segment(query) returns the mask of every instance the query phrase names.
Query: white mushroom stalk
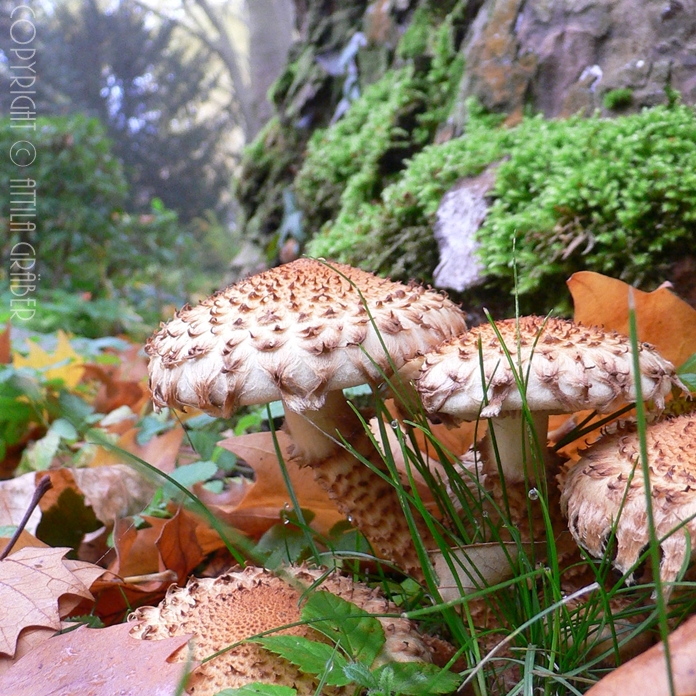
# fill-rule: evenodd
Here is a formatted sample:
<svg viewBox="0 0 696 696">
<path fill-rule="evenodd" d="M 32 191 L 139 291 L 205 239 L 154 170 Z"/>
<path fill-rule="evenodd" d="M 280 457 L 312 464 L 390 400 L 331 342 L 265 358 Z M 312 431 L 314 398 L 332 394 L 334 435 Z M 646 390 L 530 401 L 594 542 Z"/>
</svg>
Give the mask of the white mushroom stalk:
<svg viewBox="0 0 696 696">
<path fill-rule="evenodd" d="M 359 453 L 384 471 L 385 466 L 341 392 L 344 388 L 378 382 L 412 358 L 465 329 L 464 313 L 442 295 L 419 286 L 396 283 L 345 265 L 328 265 L 312 259 L 301 259 L 242 281 L 208 298 L 196 308 L 186 307 L 147 342 L 152 397 L 156 408 L 192 406 L 218 416 L 229 417 L 239 406 L 259 404 L 281 399 L 285 407 L 287 424 L 299 454 L 344 512 L 379 551 L 409 572 L 422 572 L 410 539 L 410 533 L 393 486 L 347 453 L 337 440 L 339 431 Z M 397 552 L 383 536 L 386 529 L 396 535 Z M 427 538 L 427 528 L 423 522 L 420 531 Z M 376 520 L 376 510 L 387 516 Z M 407 545 L 412 550 L 404 557 Z"/>
<path fill-rule="evenodd" d="M 599 558 L 603 557 L 610 534 L 615 531 L 616 549 L 613 564 L 623 575 L 633 569 L 650 540 L 647 520 L 646 485 L 641 467 L 639 435 L 635 423 L 624 423 L 602 437 L 585 451 L 581 459 L 561 478 L 562 495 L 561 500 L 562 512 L 567 516 L 569 528 L 577 543 Z M 660 575 L 667 594 L 687 560 L 687 552 L 696 542 L 696 412 L 650 424 L 646 431 L 649 477 L 649 492 L 651 496 L 655 531 L 662 553 Z"/>
<path fill-rule="evenodd" d="M 630 342 L 627 337 L 595 327 L 587 327 L 562 319 L 529 316 L 487 324 L 474 328 L 465 335 L 447 341 L 425 356 L 416 385 L 427 412 L 455 422 L 488 418 L 494 433 L 503 475 L 508 482 L 535 481 L 531 442 L 538 441 L 545 458 L 549 415 L 591 409 L 606 413 L 636 398 Z M 653 401 L 658 409 L 664 408 L 664 399 L 674 385 L 681 386 L 672 365 L 647 344 L 639 346 L 640 379 L 644 399 Z M 479 444 L 477 456 L 482 460 L 484 474 L 496 474 L 498 466 L 489 435 Z M 525 401 L 531 415 L 531 432 L 527 434 L 523 410 Z M 472 451 L 466 459 L 475 457 Z"/>
</svg>

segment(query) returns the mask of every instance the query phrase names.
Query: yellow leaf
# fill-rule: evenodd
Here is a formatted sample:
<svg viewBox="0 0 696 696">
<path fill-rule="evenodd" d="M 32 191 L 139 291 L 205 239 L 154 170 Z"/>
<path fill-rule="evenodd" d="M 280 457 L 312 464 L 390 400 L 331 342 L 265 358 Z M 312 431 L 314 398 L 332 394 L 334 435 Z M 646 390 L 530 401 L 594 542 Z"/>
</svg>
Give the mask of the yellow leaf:
<svg viewBox="0 0 696 696">
<path fill-rule="evenodd" d="M 73 388 L 79 383 L 83 373 L 84 359 L 75 352 L 71 345 L 67 334 L 62 331 L 57 331 L 58 342 L 54 353 L 48 353 L 37 344 L 31 341 L 28 342 L 29 355 L 25 357 L 15 352 L 13 358 L 13 364 L 15 368 L 28 367 L 42 371 L 47 379 L 62 379 L 68 388 Z"/>
</svg>

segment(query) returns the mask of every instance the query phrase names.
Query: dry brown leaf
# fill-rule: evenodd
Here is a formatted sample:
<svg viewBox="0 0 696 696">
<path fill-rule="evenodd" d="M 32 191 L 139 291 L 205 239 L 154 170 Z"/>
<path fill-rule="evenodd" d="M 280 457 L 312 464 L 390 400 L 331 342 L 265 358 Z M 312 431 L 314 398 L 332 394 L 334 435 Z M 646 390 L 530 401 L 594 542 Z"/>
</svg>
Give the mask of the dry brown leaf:
<svg viewBox="0 0 696 696">
<path fill-rule="evenodd" d="M 141 474 L 131 466 L 124 464 L 117 464 L 110 466 L 75 469 L 70 470 L 77 486 L 84 494 L 86 503 L 92 506 L 98 519 L 106 525 L 110 525 L 117 519 L 135 514 L 147 507 L 157 489 L 157 484 Z"/>
<path fill-rule="evenodd" d="M 13 479 L 0 481 L 0 526 L 17 526 L 28 508 L 35 490 L 35 473 L 28 473 Z M 41 518 L 41 511 L 37 508 L 32 514 L 25 528 L 29 533 L 34 534 Z"/>
<path fill-rule="evenodd" d="M 103 629 L 82 628 L 48 639 L 16 663 L 0 679 L 0 693 L 15 696 L 36 696 L 40 694 L 78 694 L 82 696 L 172 696 L 185 675 L 186 664 L 181 662 L 169 662 L 170 656 L 187 643 L 189 636 L 180 636 L 157 641 L 141 641 L 130 636 L 131 625 L 124 624 Z"/>
<path fill-rule="evenodd" d="M 253 537 L 258 537 L 279 521 L 281 511 L 293 503 L 285 485 L 275 451 L 272 432 L 263 432 L 229 438 L 218 442 L 218 446 L 227 449 L 243 459 L 253 468 L 256 478 L 254 483 L 245 487 L 240 501 L 234 503 L 222 502 L 211 494 L 201 498 L 216 515 L 232 526 Z M 294 491 L 302 508 L 312 511 L 315 515 L 311 525 L 321 533 L 327 533 L 333 525 L 344 519 L 326 493 L 315 480 L 311 468 L 299 468 L 291 453 L 292 441 L 285 432 L 276 432 L 278 441 Z"/>
<path fill-rule="evenodd" d="M 184 435 L 184 428 L 178 427 L 165 433 L 153 437 L 144 445 L 139 445 L 136 440 L 139 428 L 131 428 L 119 438 L 116 446 L 132 454 L 165 473 L 170 473 L 174 470 L 177 457 Z M 121 464 L 127 459 L 114 450 L 98 447 L 94 457 L 89 466 L 94 467 Z"/>
<path fill-rule="evenodd" d="M 129 406 L 134 413 L 138 413 L 149 398 L 146 387 L 139 382 L 119 379 L 116 375 L 116 369 L 113 365 L 111 369 L 92 364 L 84 365 L 83 380 L 97 380 L 101 385 L 94 398 L 93 405 L 97 412 L 107 414 L 123 406 Z"/>
<path fill-rule="evenodd" d="M 650 343 L 656 347 L 660 353 L 678 367 L 696 352 L 696 310 L 666 288 L 662 287 L 650 293 L 634 289 L 638 337 L 640 341 Z M 589 271 L 574 273 L 567 282 L 575 305 L 574 320 L 587 325 L 602 325 L 625 335 L 629 335 L 628 314 L 628 295 L 630 286 L 622 281 Z"/>
<path fill-rule="evenodd" d="M 62 616 L 59 604 L 63 595 L 70 595 L 91 600 L 92 596 L 82 579 L 67 566 L 63 557 L 71 549 L 25 547 L 0 562 L 0 653 L 14 656 L 18 637 L 25 628 L 40 627 L 58 630 Z M 75 608 L 73 604 L 66 613 Z"/>
<path fill-rule="evenodd" d="M 446 451 L 457 457 L 461 456 L 466 453 L 476 438 L 481 439 L 485 434 L 487 425 L 485 421 L 477 422 L 463 422 L 459 426 L 453 427 L 431 423 L 430 429 L 435 438 Z M 438 458 L 431 442 L 420 429 L 414 428 L 414 435 L 420 451 L 433 458 Z M 403 417 L 393 399 L 388 399 L 385 404 L 391 416 L 401 421 Z"/>
<path fill-rule="evenodd" d="M 661 642 L 615 670 L 602 679 L 586 693 L 586 696 L 624 696 L 628 694 L 650 694 L 650 696 L 669 696 L 670 692 L 667 674 L 667 667 L 664 652 L 664 646 Z M 676 696 L 693 696 L 696 692 L 696 670 L 694 670 L 694 655 L 696 651 L 696 617 L 692 617 L 668 637 L 672 670 Z"/>
<path fill-rule="evenodd" d="M 8 321 L 5 328 L 0 334 L 0 364 L 8 364 L 12 362 L 11 345 L 11 326 L 9 320 Z"/>
</svg>

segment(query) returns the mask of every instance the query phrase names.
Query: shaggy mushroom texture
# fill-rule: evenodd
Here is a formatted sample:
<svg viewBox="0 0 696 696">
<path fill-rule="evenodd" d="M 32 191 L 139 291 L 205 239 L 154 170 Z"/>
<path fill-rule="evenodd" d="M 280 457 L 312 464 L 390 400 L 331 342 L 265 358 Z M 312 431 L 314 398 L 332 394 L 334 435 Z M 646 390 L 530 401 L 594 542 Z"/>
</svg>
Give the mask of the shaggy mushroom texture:
<svg viewBox="0 0 696 696">
<path fill-rule="evenodd" d="M 350 455 L 337 439 L 337 432 L 388 477 L 388 472 L 360 421 L 343 397 L 342 388 L 378 382 L 411 359 L 443 340 L 466 330 L 465 316 L 455 305 L 440 294 L 417 285 L 395 283 L 343 264 L 328 265 L 312 259 L 301 259 L 251 277 L 213 295 L 195 308 L 185 307 L 147 342 L 152 398 L 157 408 L 194 406 L 214 415 L 228 417 L 241 405 L 255 405 L 282 398 L 285 407 L 286 423 L 302 461 L 313 467 L 315 476 L 345 514 L 383 555 L 418 578 L 423 573 L 393 484 Z M 425 522 L 417 516 L 419 532 L 428 545 L 433 543 Z"/>
<path fill-rule="evenodd" d="M 603 557 L 606 543 L 614 527 L 616 535 L 616 553 L 613 564 L 624 575 L 635 565 L 649 542 L 646 503 L 646 486 L 640 464 L 640 442 L 635 423 L 623 423 L 613 432 L 606 434 L 586 450 L 583 456 L 561 479 L 562 492 L 561 501 L 562 511 L 567 517 L 570 530 L 577 543 L 597 557 Z M 656 534 L 659 539 L 662 553 L 660 576 L 665 583 L 674 582 L 687 558 L 687 552 L 696 540 L 696 440 L 696 413 L 689 413 L 682 416 L 666 419 L 647 426 L 646 436 L 652 504 Z"/>
<path fill-rule="evenodd" d="M 158 607 L 141 607 L 128 617 L 135 623 L 130 635 L 145 640 L 156 640 L 176 635 L 193 634 L 193 659 L 201 660 L 231 644 L 283 625 L 300 621 L 302 592 L 324 576 L 324 571 L 302 567 L 287 567 L 288 581 L 260 568 L 250 567 L 238 572 L 229 572 L 215 579 L 192 579 L 185 588 L 172 586 Z M 318 683 L 312 676 L 303 674 L 289 662 L 254 643 L 245 643 L 223 653 L 194 670 L 187 685 L 187 693 L 199 696 L 211 696 L 228 687 L 237 687 L 257 681 L 294 687 L 300 696 L 314 696 Z M 410 621 L 400 618 L 395 619 L 379 618 L 385 632 L 386 642 L 378 661 L 432 661 L 431 650 Z M 398 608 L 389 602 L 376 590 L 335 573 L 323 578 L 319 587 L 355 604 L 369 614 L 399 613 Z M 322 636 L 307 625 L 298 625 L 272 634 L 295 635 L 322 641 Z M 323 688 L 323 694 L 349 694 L 354 688 Z M 188 656 L 183 649 L 176 657 L 183 662 Z"/>
<path fill-rule="evenodd" d="M 570 413 L 585 409 L 609 412 L 621 404 L 634 401 L 636 397 L 629 338 L 600 328 L 583 326 L 563 319 L 528 316 L 478 326 L 465 335 L 448 340 L 426 355 L 416 385 L 427 411 L 455 423 L 480 417 L 491 419 L 489 433 L 477 447 L 484 473 L 497 473 L 497 463 L 490 436 L 493 430 L 504 477 L 510 483 L 533 480 L 535 472 L 531 470 L 532 452 L 524 428 L 522 392 L 532 415 L 533 436 L 545 451 L 549 414 Z M 660 356 L 652 346 L 645 343 L 638 347 L 642 393 L 645 400 L 653 400 L 657 408 L 663 408 L 665 397 L 674 385 L 681 387 L 672 364 Z M 464 460 L 474 457 L 473 449 Z"/>
</svg>

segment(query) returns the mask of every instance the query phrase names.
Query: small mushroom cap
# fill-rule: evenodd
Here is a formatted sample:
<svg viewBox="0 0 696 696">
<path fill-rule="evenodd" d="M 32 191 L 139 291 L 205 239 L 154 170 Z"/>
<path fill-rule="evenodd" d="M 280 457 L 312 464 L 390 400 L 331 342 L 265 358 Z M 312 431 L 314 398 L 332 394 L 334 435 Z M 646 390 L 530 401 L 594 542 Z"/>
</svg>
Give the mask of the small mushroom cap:
<svg viewBox="0 0 696 696">
<path fill-rule="evenodd" d="M 466 329 L 464 313 L 444 296 L 420 286 L 399 284 L 343 264 L 328 265 L 313 259 L 301 259 L 248 278 L 213 295 L 194 308 L 187 306 L 148 340 L 145 349 L 150 358 L 149 371 L 152 396 L 156 408 L 194 406 L 215 415 L 228 416 L 240 406 L 259 404 L 282 398 L 293 411 L 316 410 L 322 406 L 327 392 L 381 379 L 381 372 L 391 373 L 390 357 L 397 369 L 410 359 Z"/>
<path fill-rule="evenodd" d="M 304 567 L 287 567 L 290 583 L 263 569 L 250 567 L 238 572 L 229 572 L 215 579 L 192 579 L 184 589 L 173 585 L 158 607 L 141 607 L 128 617 L 135 623 L 130 635 L 145 640 L 156 640 L 176 635 L 193 634 L 193 655 L 195 660 L 201 660 L 233 643 L 280 626 L 300 621 L 302 593 L 308 587 L 321 580 L 319 589 L 329 591 L 373 614 L 398 613 L 397 607 L 386 600 L 378 591 L 336 573 L 323 577 L 325 572 Z M 246 643 L 236 647 L 203 664 L 192 673 L 186 692 L 200 696 L 214 695 L 225 688 L 242 686 L 256 681 L 295 687 L 300 695 L 314 695 L 318 684 L 313 677 L 302 673 L 290 663 L 253 643 Z M 401 618 L 395 619 L 379 618 L 385 632 L 386 641 L 382 660 L 431 662 L 431 652 L 410 621 Z M 298 625 L 272 634 L 299 635 L 314 640 L 323 640 L 309 625 Z M 321 693 L 332 694 L 352 693 L 354 689 L 325 688 Z M 181 650 L 176 659 L 185 660 L 188 654 Z"/>
<path fill-rule="evenodd" d="M 590 409 L 606 412 L 625 402 L 635 401 L 636 395 L 629 338 L 595 327 L 585 327 L 564 319 L 529 316 L 495 322 L 495 326 L 500 335 L 521 379 L 526 381 L 526 399 L 530 410 L 559 413 Z M 416 385 L 427 411 L 451 416 L 458 420 L 495 417 L 522 410 L 522 400 L 510 362 L 492 325 L 486 324 L 470 330 L 467 334 L 448 340 L 426 355 Z M 645 400 L 652 399 L 660 409 L 673 384 L 681 386 L 672 364 L 660 356 L 651 345 L 643 343 L 639 348 L 642 393 Z M 483 404 L 485 392 L 488 404 Z"/>
<path fill-rule="evenodd" d="M 623 574 L 634 565 L 649 542 L 645 487 L 640 461 L 640 443 L 635 424 L 620 424 L 615 432 L 607 433 L 585 451 L 584 455 L 562 478 L 561 506 L 574 539 L 596 557 L 602 556 L 613 525 L 616 525 L 617 551 L 614 564 Z M 692 518 L 696 512 L 696 412 L 664 420 L 648 426 L 646 433 L 653 513 L 657 538 L 667 537 L 661 542 L 662 556 L 660 575 L 664 581 L 671 582 L 677 577 L 687 554 L 686 533 L 690 535 L 692 547 L 696 539 L 696 520 Z M 690 518 L 684 527 L 671 534 L 683 521 Z"/>
</svg>

